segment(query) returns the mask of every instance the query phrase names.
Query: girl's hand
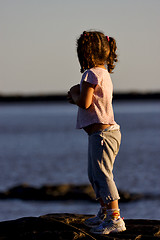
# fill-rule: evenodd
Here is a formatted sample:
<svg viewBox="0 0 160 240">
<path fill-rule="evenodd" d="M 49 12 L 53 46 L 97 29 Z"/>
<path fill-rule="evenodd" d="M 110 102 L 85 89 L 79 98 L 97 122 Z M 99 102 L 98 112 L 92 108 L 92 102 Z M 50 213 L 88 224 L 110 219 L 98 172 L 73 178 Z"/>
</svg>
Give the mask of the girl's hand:
<svg viewBox="0 0 160 240">
<path fill-rule="evenodd" d="M 69 96 L 76 105 L 84 109 L 87 109 L 91 106 L 92 102 L 93 93 L 96 86 L 96 85 L 91 84 L 87 82 L 83 82 L 82 84 L 82 88 L 80 93 L 80 85 L 78 84 L 72 87 L 69 92 Z"/>
<path fill-rule="evenodd" d="M 69 103 L 74 104 L 76 104 L 74 101 L 72 96 L 79 96 L 80 92 L 80 84 L 76 84 L 78 85 L 74 85 L 70 90 L 71 91 L 68 91 L 67 99 Z"/>
<path fill-rule="evenodd" d="M 72 98 L 70 91 L 68 91 L 67 98 L 68 102 L 72 104 L 75 104 Z"/>
<path fill-rule="evenodd" d="M 76 84 L 78 85 L 74 85 L 73 88 L 72 86 L 70 90 L 71 96 L 74 95 L 79 95 L 80 93 L 80 84 Z"/>
</svg>

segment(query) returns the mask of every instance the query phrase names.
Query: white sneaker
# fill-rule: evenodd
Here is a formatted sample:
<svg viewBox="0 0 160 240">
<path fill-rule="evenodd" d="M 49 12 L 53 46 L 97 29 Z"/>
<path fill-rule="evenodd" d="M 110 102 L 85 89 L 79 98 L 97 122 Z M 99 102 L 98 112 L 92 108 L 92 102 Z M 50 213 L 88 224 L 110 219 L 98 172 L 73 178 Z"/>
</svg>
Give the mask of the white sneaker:
<svg viewBox="0 0 160 240">
<path fill-rule="evenodd" d="M 115 232 L 121 232 L 126 230 L 125 224 L 122 218 L 120 218 L 116 220 L 109 220 L 106 218 L 99 226 L 92 229 L 91 230 L 92 233 L 99 234 L 107 234 Z"/>
<path fill-rule="evenodd" d="M 98 212 L 97 216 L 90 218 L 85 220 L 84 224 L 89 227 L 96 227 L 100 225 L 104 220 L 106 218 L 106 214 L 103 209 L 104 208 L 100 208 L 99 212 Z"/>
</svg>

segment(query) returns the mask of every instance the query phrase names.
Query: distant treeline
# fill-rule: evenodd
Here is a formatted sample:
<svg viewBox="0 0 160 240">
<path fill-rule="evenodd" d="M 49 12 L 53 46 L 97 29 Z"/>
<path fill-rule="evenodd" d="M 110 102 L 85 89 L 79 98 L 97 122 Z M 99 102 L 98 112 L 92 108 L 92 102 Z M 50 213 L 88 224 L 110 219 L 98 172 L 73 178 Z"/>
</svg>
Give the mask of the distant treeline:
<svg viewBox="0 0 160 240">
<path fill-rule="evenodd" d="M 67 101 L 67 96 L 64 94 L 58 94 L 60 95 L 52 94 L 54 95 L 51 94 L 47 95 L 0 95 L 0 103 L 14 103 L 18 102 L 19 103 L 25 103 L 32 102 L 30 103 L 39 102 L 63 102 Z M 114 93 L 113 99 L 116 100 L 157 100 L 159 99 L 160 101 L 160 92 L 156 92 L 158 93 Z"/>
</svg>

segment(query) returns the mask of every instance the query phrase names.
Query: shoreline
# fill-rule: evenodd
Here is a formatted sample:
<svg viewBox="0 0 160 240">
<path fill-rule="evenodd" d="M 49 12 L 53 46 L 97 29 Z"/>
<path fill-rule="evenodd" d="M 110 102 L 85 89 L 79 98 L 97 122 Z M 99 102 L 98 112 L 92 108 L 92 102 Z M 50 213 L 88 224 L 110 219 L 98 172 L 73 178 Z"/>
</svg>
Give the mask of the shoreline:
<svg viewBox="0 0 160 240">
<path fill-rule="evenodd" d="M 29 95 L 6 95 L 0 94 L 0 103 L 40 103 L 59 102 L 67 102 L 67 95 L 65 94 L 53 94 L 35 95 L 37 94 Z M 114 93 L 113 96 L 113 101 L 121 101 L 130 100 L 128 101 L 137 100 L 160 100 L 160 92 L 148 93 L 143 93 L 130 92 L 126 93 Z"/>
<path fill-rule="evenodd" d="M 96 203 L 95 194 L 90 184 L 80 185 L 67 184 L 53 185 L 44 185 L 39 187 L 35 187 L 25 183 L 15 186 L 14 186 L 4 191 L 0 192 L 0 200 L 15 199 L 20 199 L 25 201 L 29 200 L 40 201 L 63 201 L 70 200 L 77 201 L 81 200 Z M 126 203 L 134 201 L 138 201 L 143 199 L 160 199 L 160 195 L 159 194 L 155 195 L 141 193 L 132 193 L 124 191 L 120 189 L 119 190 L 120 198 L 120 202 Z"/>
</svg>

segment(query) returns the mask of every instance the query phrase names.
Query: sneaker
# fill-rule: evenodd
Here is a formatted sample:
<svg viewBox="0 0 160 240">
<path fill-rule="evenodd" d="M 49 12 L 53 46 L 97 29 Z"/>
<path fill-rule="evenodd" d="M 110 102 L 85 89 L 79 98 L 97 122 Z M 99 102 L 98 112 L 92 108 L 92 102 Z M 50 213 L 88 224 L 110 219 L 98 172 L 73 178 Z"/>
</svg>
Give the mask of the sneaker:
<svg viewBox="0 0 160 240">
<path fill-rule="evenodd" d="M 120 218 L 116 220 L 107 220 L 107 217 L 99 226 L 92 229 L 91 232 L 97 234 L 107 234 L 115 232 L 121 232 L 126 230 L 125 224 L 122 218 Z"/>
<path fill-rule="evenodd" d="M 106 218 L 106 214 L 104 210 L 101 208 L 100 209 L 97 215 L 97 216 L 90 218 L 85 220 L 84 224 L 89 227 L 96 227 L 100 225 L 102 222 L 103 224 L 104 219 Z"/>
</svg>

